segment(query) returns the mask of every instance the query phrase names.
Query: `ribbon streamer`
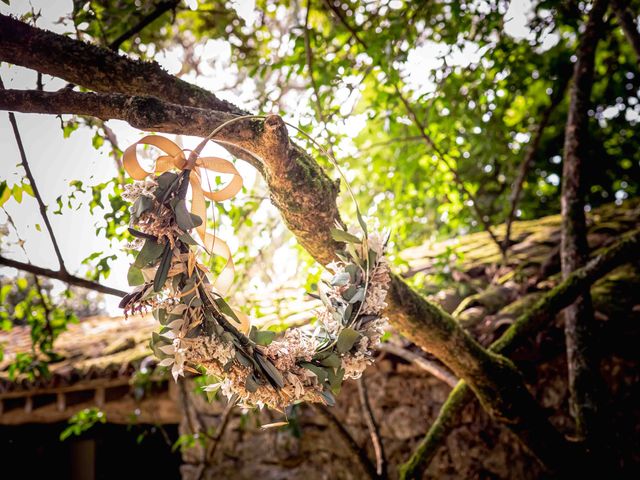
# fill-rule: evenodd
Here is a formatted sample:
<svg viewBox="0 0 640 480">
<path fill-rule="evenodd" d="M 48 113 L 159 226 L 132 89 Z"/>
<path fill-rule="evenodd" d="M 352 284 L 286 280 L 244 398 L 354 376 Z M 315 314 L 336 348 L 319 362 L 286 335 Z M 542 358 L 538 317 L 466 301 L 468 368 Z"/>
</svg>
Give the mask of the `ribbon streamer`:
<svg viewBox="0 0 640 480">
<path fill-rule="evenodd" d="M 227 293 L 235 275 L 235 270 L 230 250 L 226 242 L 213 234 L 206 232 L 206 199 L 217 202 L 232 198 L 239 192 L 243 184 L 243 179 L 231 161 L 216 157 L 196 157 L 189 180 L 192 192 L 191 212 L 202 219 L 202 223 L 196 230 L 206 250 L 211 253 L 221 257 L 227 262 L 212 286 L 223 295 Z M 181 171 L 185 170 L 189 165 L 183 149 L 172 141 L 164 137 L 149 134 L 127 148 L 123 154 L 123 167 L 132 179 L 140 181 L 154 174 L 158 175 L 175 168 Z M 156 159 L 154 172 L 147 172 L 139 163 L 136 149 L 138 145 L 151 145 L 166 153 Z M 231 180 L 224 188 L 211 192 L 202 188 L 202 178 L 208 170 L 216 174 L 228 174 L 233 176 Z"/>
</svg>

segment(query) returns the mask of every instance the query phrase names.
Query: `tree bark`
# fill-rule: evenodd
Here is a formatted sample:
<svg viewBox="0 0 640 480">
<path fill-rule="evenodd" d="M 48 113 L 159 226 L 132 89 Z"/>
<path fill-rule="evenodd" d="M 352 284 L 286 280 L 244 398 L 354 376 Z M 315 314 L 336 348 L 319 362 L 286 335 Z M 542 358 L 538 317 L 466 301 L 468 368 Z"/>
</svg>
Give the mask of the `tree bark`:
<svg viewBox="0 0 640 480">
<path fill-rule="evenodd" d="M 615 268 L 628 262 L 637 261 L 640 255 L 640 231 L 636 230 L 598 255 L 585 266 L 575 271 L 560 284 L 546 294 L 530 309 L 519 317 L 515 321 L 500 338 L 491 345 L 491 350 L 507 355 L 514 351 L 519 346 L 554 319 L 558 312 L 569 305 L 583 292 L 599 279 Z M 463 380 L 452 391 L 433 424 L 410 458 L 401 468 L 401 479 L 418 479 L 429 465 L 449 434 L 455 427 L 461 411 L 474 397 L 468 385 Z"/>
<path fill-rule="evenodd" d="M 585 201 L 587 185 L 585 178 L 585 165 L 588 160 L 588 153 L 585 147 L 589 135 L 588 124 L 588 113 L 592 88 L 596 47 L 604 26 L 603 18 L 608 2 L 604 0 L 595 0 L 579 44 L 570 91 L 570 103 L 565 134 L 561 204 L 562 216 L 561 260 L 563 279 L 573 272 L 585 264 L 589 255 L 585 214 Z M 579 439 L 584 441 L 589 452 L 597 442 L 603 443 L 600 413 L 603 393 L 603 386 L 599 371 L 599 361 L 593 336 L 595 321 L 589 291 L 585 291 L 574 303 L 565 310 L 565 329 L 571 408 L 576 421 L 576 432 Z"/>
<path fill-rule="evenodd" d="M 638 27 L 634 19 L 634 15 L 629 10 L 625 2 L 621 0 L 612 0 L 612 8 L 625 35 L 633 48 L 639 62 L 640 60 L 640 34 L 638 31 Z"/>
<path fill-rule="evenodd" d="M 33 69 L 39 72 L 62 78 L 74 84 L 80 85 L 97 92 L 118 93 L 147 96 L 152 91 L 154 96 L 169 102 L 192 107 L 204 108 L 241 115 L 247 113 L 228 102 L 220 99 L 208 91 L 170 75 L 157 63 L 130 59 L 113 51 L 40 29 L 33 27 L 8 16 L 0 14 L 0 60 Z"/>
</svg>

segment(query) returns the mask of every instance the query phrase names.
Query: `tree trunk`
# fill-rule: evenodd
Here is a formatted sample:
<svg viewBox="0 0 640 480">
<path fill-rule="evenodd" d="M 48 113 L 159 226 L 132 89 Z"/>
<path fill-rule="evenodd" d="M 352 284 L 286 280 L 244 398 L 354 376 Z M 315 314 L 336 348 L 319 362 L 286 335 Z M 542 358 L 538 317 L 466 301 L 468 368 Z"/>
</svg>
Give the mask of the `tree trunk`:
<svg viewBox="0 0 640 480">
<path fill-rule="evenodd" d="M 595 0 L 578 48 L 570 92 L 570 104 L 565 134 L 561 205 L 563 222 L 562 227 L 561 258 L 563 278 L 567 278 L 571 273 L 585 264 L 589 253 L 586 234 L 585 205 L 585 194 L 588 186 L 585 181 L 585 165 L 588 160 L 586 145 L 589 136 L 588 117 L 593 80 L 596 47 L 603 29 L 603 16 L 607 7 L 607 0 Z M 599 361 L 594 342 L 594 317 L 589 291 L 585 290 L 584 294 L 565 310 L 565 329 L 569 382 L 571 394 L 571 409 L 576 421 L 576 432 L 579 440 L 583 441 L 589 453 L 596 449 L 596 443 L 602 443 L 601 431 L 602 382 L 599 371 Z"/>
</svg>

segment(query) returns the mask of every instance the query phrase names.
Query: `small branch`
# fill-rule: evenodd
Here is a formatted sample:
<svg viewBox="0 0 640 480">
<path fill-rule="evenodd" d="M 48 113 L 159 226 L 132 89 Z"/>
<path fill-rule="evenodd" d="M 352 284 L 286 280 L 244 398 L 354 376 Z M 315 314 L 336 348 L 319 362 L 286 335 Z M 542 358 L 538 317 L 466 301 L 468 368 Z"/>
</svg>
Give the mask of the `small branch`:
<svg viewBox="0 0 640 480">
<path fill-rule="evenodd" d="M 435 143 L 431 136 L 427 133 L 426 128 L 411 105 L 398 86 L 394 81 L 392 85 L 398 97 L 401 101 L 415 126 L 418 130 L 420 135 L 428 146 L 433 150 L 439 159 L 452 174 L 455 182 L 463 194 L 470 200 L 475 216 L 496 245 L 502 251 L 502 244 L 495 234 L 489 222 L 485 217 L 487 216 L 481 209 L 476 198 L 466 186 L 458 171 L 451 163 L 444 153 Z M 341 23 L 351 34 L 354 39 L 366 50 L 368 50 L 368 46 L 358 35 L 357 31 L 353 28 L 345 17 L 342 11 L 330 0 L 325 0 L 325 2 Z M 382 64 L 378 66 L 391 78 L 388 71 Z"/>
<path fill-rule="evenodd" d="M 559 285 L 547 293 L 515 321 L 499 339 L 492 344 L 491 350 L 507 355 L 553 320 L 561 310 L 572 303 L 589 286 L 615 268 L 626 263 L 636 261 L 640 256 L 640 229 L 627 234 L 617 243 L 601 252 L 584 267 L 575 271 Z M 466 382 L 461 381 L 451 393 L 431 427 L 410 458 L 401 469 L 404 478 L 409 479 L 419 478 L 433 459 L 438 449 L 455 426 L 462 409 L 475 397 Z"/>
<path fill-rule="evenodd" d="M 2 265 L 23 271 L 57 280 L 79 287 L 119 297 L 124 297 L 127 293 L 117 289 L 102 285 L 98 283 L 72 275 L 67 272 L 57 271 L 44 268 L 10 259 L 0 256 L 0 265 Z"/>
<path fill-rule="evenodd" d="M 306 62 L 313 91 L 315 98 L 316 107 L 319 118 L 326 128 L 327 124 L 327 120 L 323 112 L 323 111 L 320 99 L 319 89 L 314 77 L 313 54 L 310 43 L 310 38 L 309 19 L 311 8 L 311 0 L 307 0 L 304 30 L 305 56 Z"/>
<path fill-rule="evenodd" d="M 218 429 L 215 435 L 212 439 L 207 451 L 206 458 L 207 464 L 210 464 L 214 459 L 215 454 L 223 436 L 229 423 L 231 417 L 231 413 L 236 404 L 228 402 L 221 416 L 219 424 Z"/>
<path fill-rule="evenodd" d="M 634 19 L 635 15 L 628 10 L 626 3 L 621 0 L 612 0 L 612 8 L 625 35 L 632 46 L 639 61 L 640 61 L 640 34 L 638 31 L 638 26 Z"/>
<path fill-rule="evenodd" d="M 435 377 L 453 388 L 457 385 L 458 379 L 445 367 L 436 362 L 431 361 L 418 354 L 394 344 L 387 342 L 385 342 L 378 345 L 377 350 L 394 355 L 408 362 L 412 363 L 431 374 Z"/>
<path fill-rule="evenodd" d="M 367 473 L 369 478 L 373 480 L 377 479 L 376 469 L 367 455 L 365 450 L 360 447 L 353 437 L 345 427 L 325 405 L 315 404 L 310 404 L 312 409 L 328 420 L 331 426 L 357 458 L 363 469 Z"/>
<path fill-rule="evenodd" d="M 47 208 L 43 201 L 28 162 L 16 120 L 13 112 L 9 112 L 8 116 L 10 121 L 19 151 L 21 159 L 21 164 L 25 171 L 28 178 L 35 197 L 38 203 L 41 216 L 45 224 L 55 252 L 59 264 L 60 272 L 67 272 L 65 265 L 59 246 L 54 233 L 46 212 Z M 4 91 L 4 84 L 0 78 L 0 91 Z"/>
<path fill-rule="evenodd" d="M 373 446 L 376 459 L 376 471 L 378 479 L 386 479 L 388 475 L 387 470 L 387 462 L 381 437 L 378 425 L 373 414 L 372 408 L 369 401 L 367 387 L 363 376 L 357 380 L 358 391 L 363 415 L 368 429 Z"/>
<path fill-rule="evenodd" d="M 553 112 L 562 101 L 565 92 L 569 76 L 561 74 L 560 81 L 562 86 L 557 86 L 554 92 L 551 102 L 543 112 L 540 121 L 535 129 L 532 140 L 528 146 L 524 157 L 519 168 L 518 174 L 513 184 L 513 189 L 509 198 L 510 209 L 506 222 L 506 232 L 503 241 L 502 251 L 506 254 L 510 246 L 511 232 L 512 226 L 523 188 L 524 183 L 535 158 L 545 129 Z"/>
<path fill-rule="evenodd" d="M 129 29 L 109 44 L 109 49 L 117 51 L 122 43 L 139 33 L 147 26 L 166 12 L 175 9 L 181 1 L 179 0 L 171 0 L 167 1 L 162 1 L 148 14 L 140 19 L 139 23 Z"/>
</svg>

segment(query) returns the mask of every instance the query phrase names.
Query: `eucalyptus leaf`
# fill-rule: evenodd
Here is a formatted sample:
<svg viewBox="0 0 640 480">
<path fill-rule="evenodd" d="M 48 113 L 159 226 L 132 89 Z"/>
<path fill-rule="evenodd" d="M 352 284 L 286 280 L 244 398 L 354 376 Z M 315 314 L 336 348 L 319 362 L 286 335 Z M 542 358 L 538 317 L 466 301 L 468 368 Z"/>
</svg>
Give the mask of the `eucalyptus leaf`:
<svg viewBox="0 0 640 480">
<path fill-rule="evenodd" d="M 147 266 L 152 263 L 162 255 L 164 249 L 164 245 L 156 242 L 156 241 L 149 239 L 145 241 L 145 242 L 142 248 L 135 259 L 134 264 L 137 268 L 143 268 Z"/>
<path fill-rule="evenodd" d="M 272 342 L 276 336 L 276 332 L 268 330 L 256 330 L 256 332 L 254 340 L 256 344 L 264 346 L 268 346 Z"/>
<path fill-rule="evenodd" d="M 339 356 L 334 353 L 328 356 L 324 359 L 320 361 L 321 365 L 327 367 L 337 368 L 341 366 L 341 360 Z"/>
<path fill-rule="evenodd" d="M 202 219 L 197 216 L 192 214 L 187 210 L 185 200 L 181 198 L 175 205 L 174 209 L 177 225 L 185 232 L 192 229 L 197 227 L 202 224 Z"/>
<path fill-rule="evenodd" d="M 347 285 L 350 279 L 350 274 L 347 272 L 341 272 L 335 275 L 334 275 L 332 279 L 331 280 L 331 285 L 334 286 L 342 286 Z"/>
<path fill-rule="evenodd" d="M 350 233 L 340 229 L 332 228 L 330 232 L 333 239 L 340 242 L 361 244 L 361 240 L 354 235 Z"/>
<path fill-rule="evenodd" d="M 171 246 L 167 243 L 165 246 L 161 261 L 155 276 L 154 281 L 153 290 L 158 293 L 163 287 L 166 281 L 167 277 L 171 264 L 172 257 L 172 253 Z"/>
<path fill-rule="evenodd" d="M 328 378 L 328 374 L 327 369 L 313 364 L 308 362 L 303 362 L 299 365 L 309 370 L 316 375 L 320 384 L 324 383 Z"/>
<path fill-rule="evenodd" d="M 281 373 L 277 369 L 267 358 L 260 354 L 256 354 L 255 358 L 269 378 L 271 383 L 279 388 L 284 388 L 284 380 Z"/>
<path fill-rule="evenodd" d="M 360 335 L 358 332 L 351 328 L 348 327 L 341 330 L 337 340 L 336 348 L 339 353 L 345 353 L 351 350 L 357 340 L 359 339 Z"/>
<path fill-rule="evenodd" d="M 142 274 L 141 270 L 134 265 L 131 265 L 128 271 L 127 276 L 128 284 L 131 286 L 136 286 L 140 285 L 144 283 L 144 278 Z"/>
</svg>

